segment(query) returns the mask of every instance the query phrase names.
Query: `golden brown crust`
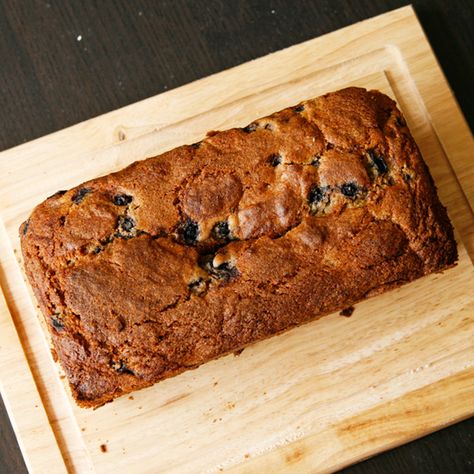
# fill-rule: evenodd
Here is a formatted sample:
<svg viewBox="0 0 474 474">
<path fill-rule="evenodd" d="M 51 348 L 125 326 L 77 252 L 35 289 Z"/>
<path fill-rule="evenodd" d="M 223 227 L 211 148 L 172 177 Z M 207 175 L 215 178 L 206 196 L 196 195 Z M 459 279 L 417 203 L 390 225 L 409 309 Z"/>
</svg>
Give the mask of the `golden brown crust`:
<svg viewBox="0 0 474 474">
<path fill-rule="evenodd" d="M 119 172 L 83 184 L 67 192 L 59 192 L 38 206 L 20 230 L 26 272 L 47 322 L 56 352 L 80 406 L 96 407 L 120 395 L 145 386 L 289 328 L 349 306 L 362 299 L 453 265 L 458 258 L 452 228 L 428 171 L 395 103 L 380 92 L 349 88 L 308 101 L 253 122 L 248 127 L 210 134 L 199 144 L 179 147 L 156 157 L 137 162 Z"/>
</svg>

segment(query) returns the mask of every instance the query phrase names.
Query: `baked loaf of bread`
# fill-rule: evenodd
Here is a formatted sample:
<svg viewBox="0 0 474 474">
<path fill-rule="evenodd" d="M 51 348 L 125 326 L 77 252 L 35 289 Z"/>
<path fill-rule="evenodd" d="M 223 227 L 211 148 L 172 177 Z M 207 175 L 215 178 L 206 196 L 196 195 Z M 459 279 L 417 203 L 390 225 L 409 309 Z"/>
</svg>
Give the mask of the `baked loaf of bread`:
<svg viewBox="0 0 474 474">
<path fill-rule="evenodd" d="M 365 298 L 454 265 L 458 255 L 446 209 L 440 204 L 432 178 L 396 104 L 383 93 L 352 87 L 316 98 L 257 120 L 246 127 L 211 133 L 203 140 L 133 164 L 119 172 L 92 180 L 66 192 L 61 190 L 38 206 L 19 230 L 26 271 L 49 328 L 55 352 L 69 380 L 74 397 L 81 406 L 97 407 L 120 395 L 147 386 L 279 332 L 349 306 Z"/>
</svg>

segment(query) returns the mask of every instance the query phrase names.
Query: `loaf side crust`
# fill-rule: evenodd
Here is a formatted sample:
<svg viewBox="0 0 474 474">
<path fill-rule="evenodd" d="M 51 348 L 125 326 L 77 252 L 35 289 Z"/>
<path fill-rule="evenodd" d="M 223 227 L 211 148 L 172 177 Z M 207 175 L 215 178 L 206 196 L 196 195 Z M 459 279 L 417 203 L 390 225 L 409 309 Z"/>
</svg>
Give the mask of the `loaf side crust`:
<svg viewBox="0 0 474 474">
<path fill-rule="evenodd" d="M 36 207 L 20 231 L 25 270 L 49 329 L 55 353 L 68 378 L 73 395 L 81 407 L 97 407 L 121 395 L 146 386 L 280 332 L 347 307 L 370 296 L 453 266 L 458 258 L 452 227 L 428 170 L 395 102 L 381 92 L 349 87 L 302 103 L 251 123 L 246 127 L 211 133 L 200 143 L 182 146 L 155 157 L 134 163 L 121 171 L 83 183 L 71 190 L 58 192 Z"/>
</svg>

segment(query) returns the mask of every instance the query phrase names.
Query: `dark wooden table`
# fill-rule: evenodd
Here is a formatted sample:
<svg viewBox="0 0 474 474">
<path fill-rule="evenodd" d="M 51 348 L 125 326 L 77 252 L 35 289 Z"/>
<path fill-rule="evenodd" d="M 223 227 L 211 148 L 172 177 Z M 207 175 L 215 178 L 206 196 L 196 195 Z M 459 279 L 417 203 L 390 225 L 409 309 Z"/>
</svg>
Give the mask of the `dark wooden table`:
<svg viewBox="0 0 474 474">
<path fill-rule="evenodd" d="M 358 21 L 404 5 L 409 2 L 394 1 L 286 0 L 157 1 L 103 0 L 58 0 L 54 1 L 0 0 L 0 151 L 67 126 L 288 46 L 326 33 Z M 422 0 L 412 2 L 472 130 L 474 122 L 474 70 L 473 41 L 474 4 L 472 0 Z M 474 472 L 474 418 L 346 469 L 347 473 L 395 473 L 410 472 L 437 473 Z M 23 473 L 26 469 L 4 407 L 0 402 L 0 474 Z"/>
</svg>

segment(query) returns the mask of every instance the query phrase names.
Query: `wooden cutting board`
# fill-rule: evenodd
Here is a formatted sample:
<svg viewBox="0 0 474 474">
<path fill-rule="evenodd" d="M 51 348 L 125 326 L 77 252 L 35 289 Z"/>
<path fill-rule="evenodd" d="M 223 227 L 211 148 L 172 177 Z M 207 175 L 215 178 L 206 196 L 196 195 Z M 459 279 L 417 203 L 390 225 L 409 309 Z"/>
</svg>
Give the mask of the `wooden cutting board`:
<svg viewBox="0 0 474 474">
<path fill-rule="evenodd" d="M 411 7 L 405 7 L 223 72 L 0 153 L 0 281 L 5 299 L 0 296 L 0 388 L 30 472 L 211 472 L 226 470 L 241 472 L 321 472 L 334 470 L 474 414 L 474 231 L 472 208 L 474 196 L 473 140 Z M 456 229 L 460 258 L 458 266 L 444 273 L 430 276 L 358 305 L 351 319 L 335 314 L 247 348 L 240 356 L 228 356 L 92 411 L 76 408 L 52 356 L 32 295 L 22 274 L 17 229 L 34 206 L 51 194 L 178 145 L 198 141 L 208 130 L 242 126 L 255 118 L 348 84 L 380 89 L 397 100 L 429 166 Z"/>
</svg>

